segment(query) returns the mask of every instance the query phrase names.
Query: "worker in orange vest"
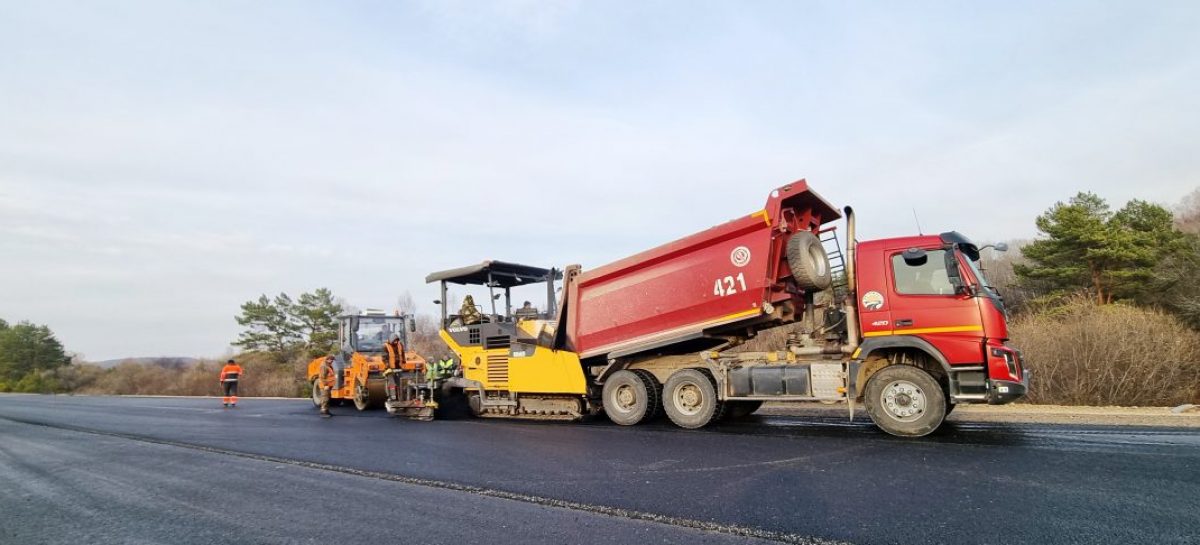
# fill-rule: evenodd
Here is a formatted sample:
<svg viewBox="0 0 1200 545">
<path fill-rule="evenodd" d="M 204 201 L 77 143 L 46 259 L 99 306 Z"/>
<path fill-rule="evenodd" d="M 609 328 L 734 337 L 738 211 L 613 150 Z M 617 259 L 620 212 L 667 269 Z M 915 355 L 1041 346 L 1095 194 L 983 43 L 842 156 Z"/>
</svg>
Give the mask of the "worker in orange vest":
<svg viewBox="0 0 1200 545">
<path fill-rule="evenodd" d="M 244 373 L 242 367 L 236 363 L 233 359 L 229 359 L 220 372 L 220 382 L 223 388 L 223 399 L 224 407 L 236 407 L 239 380 Z"/>
<path fill-rule="evenodd" d="M 386 356 L 384 363 L 386 369 L 400 370 L 404 366 L 406 357 L 404 347 L 400 340 L 400 335 L 394 332 L 385 344 Z"/>
<path fill-rule="evenodd" d="M 402 372 L 404 367 L 406 358 L 403 344 L 398 333 L 393 333 L 389 339 L 384 345 L 385 349 L 383 374 L 387 383 L 387 396 L 390 401 L 398 401 L 401 394 L 400 390 L 401 384 L 398 373 Z"/>
<path fill-rule="evenodd" d="M 327 418 L 332 416 L 329 410 L 329 406 L 331 401 L 331 391 L 334 385 L 336 378 L 334 367 L 334 356 L 327 356 L 320 366 L 318 377 L 318 386 L 321 390 L 320 395 L 320 415 Z"/>
</svg>

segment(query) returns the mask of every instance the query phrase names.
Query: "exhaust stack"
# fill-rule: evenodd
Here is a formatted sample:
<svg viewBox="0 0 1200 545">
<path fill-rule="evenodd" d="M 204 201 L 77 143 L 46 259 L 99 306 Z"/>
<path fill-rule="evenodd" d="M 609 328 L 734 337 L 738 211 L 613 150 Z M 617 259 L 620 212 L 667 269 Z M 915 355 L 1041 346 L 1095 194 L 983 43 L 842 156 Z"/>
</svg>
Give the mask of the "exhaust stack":
<svg viewBox="0 0 1200 545">
<path fill-rule="evenodd" d="M 856 232 L 854 211 L 847 205 L 844 209 L 847 227 L 846 234 L 846 244 L 847 254 L 844 270 L 846 275 L 848 298 L 844 305 L 847 327 L 847 344 L 843 348 L 843 352 L 849 354 L 854 352 L 860 344 L 860 326 L 857 311 L 858 304 L 856 271 L 855 267 L 856 257 Z"/>
</svg>

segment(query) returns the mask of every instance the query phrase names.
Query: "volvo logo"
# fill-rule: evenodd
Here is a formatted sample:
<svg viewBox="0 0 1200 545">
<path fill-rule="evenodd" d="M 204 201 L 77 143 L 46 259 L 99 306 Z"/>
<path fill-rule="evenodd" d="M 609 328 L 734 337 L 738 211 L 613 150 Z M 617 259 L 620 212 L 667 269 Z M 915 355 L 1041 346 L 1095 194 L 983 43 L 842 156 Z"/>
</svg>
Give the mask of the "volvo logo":
<svg viewBox="0 0 1200 545">
<path fill-rule="evenodd" d="M 731 252 L 730 257 L 732 264 L 737 267 L 744 267 L 751 261 L 751 252 L 746 246 L 738 246 Z"/>
</svg>

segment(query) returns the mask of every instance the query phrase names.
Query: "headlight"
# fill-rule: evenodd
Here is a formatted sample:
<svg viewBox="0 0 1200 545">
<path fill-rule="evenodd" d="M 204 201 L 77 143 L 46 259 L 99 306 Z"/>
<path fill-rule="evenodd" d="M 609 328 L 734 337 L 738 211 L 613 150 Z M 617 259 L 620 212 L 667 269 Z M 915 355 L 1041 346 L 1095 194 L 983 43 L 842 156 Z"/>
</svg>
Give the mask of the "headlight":
<svg viewBox="0 0 1200 545">
<path fill-rule="evenodd" d="M 1000 358 L 1004 358 L 1007 367 L 1010 375 L 1016 379 L 1020 380 L 1019 355 L 1011 349 L 1004 347 L 993 347 L 991 352 L 994 357 Z"/>
</svg>

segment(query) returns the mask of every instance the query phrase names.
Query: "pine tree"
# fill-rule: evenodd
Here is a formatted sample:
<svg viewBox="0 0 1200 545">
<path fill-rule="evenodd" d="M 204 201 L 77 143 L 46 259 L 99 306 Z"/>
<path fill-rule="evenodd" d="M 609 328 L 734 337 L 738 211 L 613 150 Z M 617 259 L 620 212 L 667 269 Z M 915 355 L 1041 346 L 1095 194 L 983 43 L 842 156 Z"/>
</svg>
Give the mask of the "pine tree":
<svg viewBox="0 0 1200 545">
<path fill-rule="evenodd" d="M 11 385 L 30 375 L 68 365 L 70 361 L 61 343 L 47 326 L 23 321 L 11 326 L 0 319 L 0 382 Z"/>
<path fill-rule="evenodd" d="M 1137 298 L 1149 292 L 1155 266 L 1178 247 L 1181 235 L 1172 227 L 1172 214 L 1162 207 L 1139 200 L 1131 201 L 1114 214 L 1103 199 L 1093 193 L 1081 192 L 1066 203 L 1059 202 L 1036 219 L 1037 227 L 1046 236 L 1022 248 L 1022 252 L 1031 264 L 1014 267 L 1024 282 L 1040 282 L 1052 289 L 1062 291 L 1090 289 L 1100 304 L 1110 303 L 1116 298 Z"/>
<path fill-rule="evenodd" d="M 307 338 L 306 347 L 309 357 L 317 357 L 328 354 L 335 348 L 339 318 L 343 311 L 342 305 L 337 301 L 329 289 L 325 288 L 320 288 L 311 293 L 301 294 L 290 309 L 291 315 L 300 326 L 301 333 Z"/>
<path fill-rule="evenodd" d="M 293 302 L 286 294 L 281 293 L 273 299 L 269 298 L 264 294 L 254 301 L 249 301 L 241 305 L 242 314 L 236 318 L 237 323 L 246 329 L 239 334 L 239 339 L 232 344 L 248 350 L 267 352 L 273 354 L 281 361 L 286 361 L 298 347 L 303 344 L 302 325 L 293 318 Z"/>
</svg>

